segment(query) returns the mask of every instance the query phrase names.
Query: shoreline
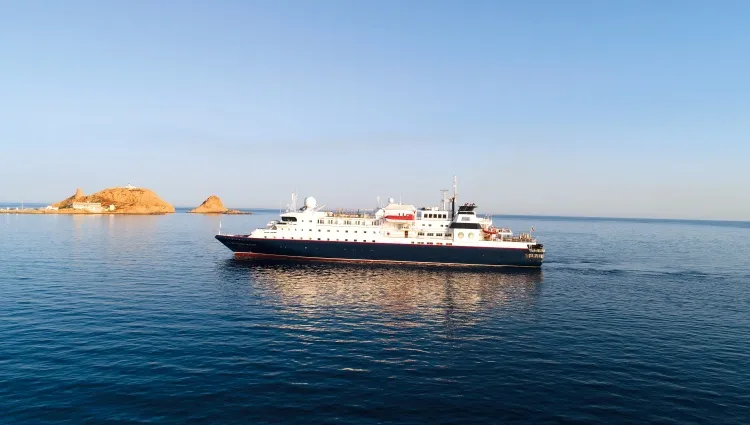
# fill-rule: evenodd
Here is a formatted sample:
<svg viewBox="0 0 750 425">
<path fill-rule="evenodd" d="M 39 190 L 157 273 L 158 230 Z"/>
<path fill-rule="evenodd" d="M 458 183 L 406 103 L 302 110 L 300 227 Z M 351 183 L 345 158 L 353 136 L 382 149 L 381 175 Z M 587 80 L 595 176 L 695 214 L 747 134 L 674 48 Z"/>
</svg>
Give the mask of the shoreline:
<svg viewBox="0 0 750 425">
<path fill-rule="evenodd" d="M 82 210 L 65 209 L 57 210 L 19 209 L 20 210 L 10 209 L 0 209 L 0 214 L 14 214 L 37 215 L 160 215 L 171 214 L 174 212 L 128 212 L 124 211 L 120 212 L 116 211 L 111 211 L 93 212 Z"/>
<path fill-rule="evenodd" d="M 28 209 L 0 209 L 0 214 L 13 214 L 36 215 L 156 215 L 179 214 L 181 212 L 145 212 L 107 211 L 95 212 L 73 209 L 50 210 Z M 234 212 L 192 212 L 188 211 L 184 214 L 205 215 L 252 215 L 255 213 L 242 211 Z"/>
</svg>

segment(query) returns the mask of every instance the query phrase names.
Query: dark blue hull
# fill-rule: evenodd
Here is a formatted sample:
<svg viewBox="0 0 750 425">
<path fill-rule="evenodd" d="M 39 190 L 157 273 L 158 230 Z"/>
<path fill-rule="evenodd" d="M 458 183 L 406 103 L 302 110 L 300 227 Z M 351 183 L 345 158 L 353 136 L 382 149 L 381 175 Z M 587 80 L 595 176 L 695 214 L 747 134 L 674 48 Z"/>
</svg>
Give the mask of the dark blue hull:
<svg viewBox="0 0 750 425">
<path fill-rule="evenodd" d="M 381 243 L 353 242 L 250 238 L 246 236 L 215 235 L 217 239 L 234 252 L 236 257 L 307 259 L 311 260 L 416 263 L 427 263 L 449 265 L 529 267 L 540 267 L 543 260 L 542 255 L 525 249 L 470 247 L 438 245 L 424 245 Z"/>
</svg>

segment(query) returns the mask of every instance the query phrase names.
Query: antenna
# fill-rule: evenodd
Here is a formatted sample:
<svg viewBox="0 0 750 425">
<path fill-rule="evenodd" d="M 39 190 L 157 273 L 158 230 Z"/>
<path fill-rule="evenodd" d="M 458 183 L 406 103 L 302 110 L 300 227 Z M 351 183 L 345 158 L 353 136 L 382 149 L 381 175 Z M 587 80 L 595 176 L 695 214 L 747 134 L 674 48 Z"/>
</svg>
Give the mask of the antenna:
<svg viewBox="0 0 750 425">
<path fill-rule="evenodd" d="M 442 189 L 440 190 L 441 194 L 441 210 L 445 211 L 446 208 L 447 196 L 448 189 Z"/>
</svg>

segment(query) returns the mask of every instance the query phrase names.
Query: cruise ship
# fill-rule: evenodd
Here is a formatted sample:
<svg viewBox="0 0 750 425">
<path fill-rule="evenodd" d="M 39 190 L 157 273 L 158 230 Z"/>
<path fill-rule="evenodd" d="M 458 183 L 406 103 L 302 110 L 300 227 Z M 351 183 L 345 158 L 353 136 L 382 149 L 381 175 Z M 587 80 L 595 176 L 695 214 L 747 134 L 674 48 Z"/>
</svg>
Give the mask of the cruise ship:
<svg viewBox="0 0 750 425">
<path fill-rule="evenodd" d="M 306 197 L 301 208 L 296 207 L 296 194 L 288 210 L 280 215 L 280 219 L 269 222 L 266 226 L 243 235 L 217 234 L 216 238 L 235 253 L 235 258 L 265 258 L 334 261 L 427 264 L 442 265 L 509 267 L 541 267 L 545 251 L 543 245 L 528 233 L 514 234 L 510 229 L 494 227 L 491 218 L 477 216 L 477 206 L 472 203 L 457 205 L 456 185 L 454 181 L 453 195 L 448 199 L 444 190 L 440 207 L 416 207 L 412 205 L 397 203 L 391 198 L 386 206 L 377 208 L 372 212 L 359 212 L 331 211 L 319 205 L 314 197 Z"/>
</svg>

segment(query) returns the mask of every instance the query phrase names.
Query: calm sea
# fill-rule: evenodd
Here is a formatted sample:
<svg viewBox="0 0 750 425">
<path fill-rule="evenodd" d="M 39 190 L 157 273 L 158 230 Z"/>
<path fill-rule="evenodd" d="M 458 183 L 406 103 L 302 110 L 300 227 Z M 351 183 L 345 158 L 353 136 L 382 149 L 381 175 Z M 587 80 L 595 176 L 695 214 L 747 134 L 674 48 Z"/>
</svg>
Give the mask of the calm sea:
<svg viewBox="0 0 750 425">
<path fill-rule="evenodd" d="M 542 271 L 479 271 L 439 268 L 256 262 L 238 262 L 214 237 L 221 219 L 224 232 L 243 233 L 276 217 L 267 212 L 250 216 L 210 217 L 180 213 L 166 216 L 48 216 L 0 215 L 0 424 L 193 424 L 322 423 L 475 424 L 498 423 L 750 423 L 750 223 L 495 217 L 495 223 L 525 231 L 533 225 L 548 251 Z"/>
</svg>

